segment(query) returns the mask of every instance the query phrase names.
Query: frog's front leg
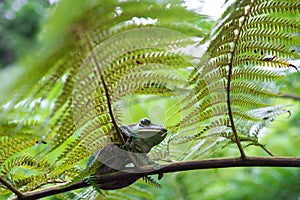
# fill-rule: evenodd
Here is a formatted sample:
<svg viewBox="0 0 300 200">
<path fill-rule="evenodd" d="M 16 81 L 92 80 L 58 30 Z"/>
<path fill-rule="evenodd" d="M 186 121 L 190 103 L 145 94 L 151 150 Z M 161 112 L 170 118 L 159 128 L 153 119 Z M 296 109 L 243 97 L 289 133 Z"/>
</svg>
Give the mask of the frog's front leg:
<svg viewBox="0 0 300 200">
<path fill-rule="evenodd" d="M 133 156 L 134 161 L 136 159 L 138 159 L 134 162 L 139 164 L 135 164 L 133 163 L 138 170 L 142 170 L 146 168 L 144 167 L 147 167 L 152 166 L 150 167 L 154 170 L 156 170 L 160 169 L 160 165 L 159 162 L 155 161 L 152 159 L 146 154 L 133 154 L 135 155 L 135 159 Z M 163 173 L 159 173 L 158 176 L 158 180 L 161 180 L 163 176 Z"/>
<path fill-rule="evenodd" d="M 128 154 L 132 162 L 132 163 L 136 169 L 141 170 L 145 170 L 143 169 L 151 167 L 153 170 L 157 170 L 161 167 L 160 166 L 158 162 L 151 159 L 147 154 L 143 153 L 138 153 L 128 152 Z"/>
</svg>

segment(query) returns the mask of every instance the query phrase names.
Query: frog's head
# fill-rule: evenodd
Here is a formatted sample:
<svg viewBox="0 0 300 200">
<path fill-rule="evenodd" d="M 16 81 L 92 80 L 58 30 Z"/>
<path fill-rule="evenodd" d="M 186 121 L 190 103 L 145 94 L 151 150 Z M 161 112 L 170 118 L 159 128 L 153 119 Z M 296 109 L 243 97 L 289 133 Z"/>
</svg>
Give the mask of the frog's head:
<svg viewBox="0 0 300 200">
<path fill-rule="evenodd" d="M 153 147 L 159 144 L 165 138 L 167 133 L 167 129 L 164 126 L 156 124 L 151 123 L 150 119 L 144 118 L 137 123 L 121 127 L 122 132 L 129 138 L 131 139 L 131 143 L 130 146 L 133 151 L 141 153 L 148 153 L 151 149 Z"/>
</svg>

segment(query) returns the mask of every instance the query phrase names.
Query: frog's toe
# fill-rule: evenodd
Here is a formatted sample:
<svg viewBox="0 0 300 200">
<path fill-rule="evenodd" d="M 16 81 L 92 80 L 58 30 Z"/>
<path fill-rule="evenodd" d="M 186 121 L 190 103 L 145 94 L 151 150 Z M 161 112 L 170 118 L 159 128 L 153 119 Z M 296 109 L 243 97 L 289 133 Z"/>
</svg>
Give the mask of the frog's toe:
<svg viewBox="0 0 300 200">
<path fill-rule="evenodd" d="M 160 169 L 160 164 L 158 162 L 154 162 L 154 164 L 152 166 L 153 169 L 156 170 Z"/>
</svg>

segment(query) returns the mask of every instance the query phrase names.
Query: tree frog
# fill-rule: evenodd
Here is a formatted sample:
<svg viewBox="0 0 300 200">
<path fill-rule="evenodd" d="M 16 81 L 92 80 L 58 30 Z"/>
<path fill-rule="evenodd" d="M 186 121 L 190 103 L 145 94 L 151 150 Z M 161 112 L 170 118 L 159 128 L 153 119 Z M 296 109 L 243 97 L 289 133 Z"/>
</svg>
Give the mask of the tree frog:
<svg viewBox="0 0 300 200">
<path fill-rule="evenodd" d="M 122 126 L 120 127 L 121 133 L 126 141 L 123 145 L 112 144 L 100 150 L 92 155 L 86 167 L 90 167 L 96 160 L 102 164 L 96 171 L 96 172 L 90 179 L 95 186 L 95 184 L 104 190 L 119 189 L 125 187 L 133 183 L 141 177 L 135 176 L 130 179 L 113 181 L 109 183 L 105 184 L 97 184 L 97 175 L 101 175 L 119 171 L 127 169 L 129 164 L 133 164 L 137 168 L 156 163 L 145 155 L 155 146 L 162 142 L 166 136 L 167 130 L 164 126 L 151 123 L 150 119 L 144 118 L 137 123 L 129 125 Z"/>
</svg>

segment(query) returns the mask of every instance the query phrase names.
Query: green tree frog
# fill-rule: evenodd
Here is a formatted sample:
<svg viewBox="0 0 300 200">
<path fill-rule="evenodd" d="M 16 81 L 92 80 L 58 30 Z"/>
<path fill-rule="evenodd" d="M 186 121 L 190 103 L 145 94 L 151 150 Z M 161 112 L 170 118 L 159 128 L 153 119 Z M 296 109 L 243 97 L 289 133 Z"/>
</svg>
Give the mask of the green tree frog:
<svg viewBox="0 0 300 200">
<path fill-rule="evenodd" d="M 121 145 L 111 144 L 104 148 L 94 153 L 91 157 L 87 165 L 88 169 L 94 162 L 100 162 L 101 164 L 94 175 L 90 177 L 90 181 L 95 185 L 102 189 L 108 190 L 115 189 L 119 189 L 127 186 L 133 183 L 141 177 L 135 176 L 129 179 L 112 181 L 108 183 L 104 184 L 97 184 L 97 175 L 102 175 L 125 170 L 129 168 L 138 168 L 143 166 L 155 164 L 155 162 L 149 158 L 146 154 L 155 146 L 162 142 L 166 136 L 167 130 L 164 126 L 156 124 L 151 123 L 150 119 L 144 118 L 137 123 L 129 125 L 121 126 L 120 129 L 122 135 L 125 140 L 125 144 Z"/>
</svg>

